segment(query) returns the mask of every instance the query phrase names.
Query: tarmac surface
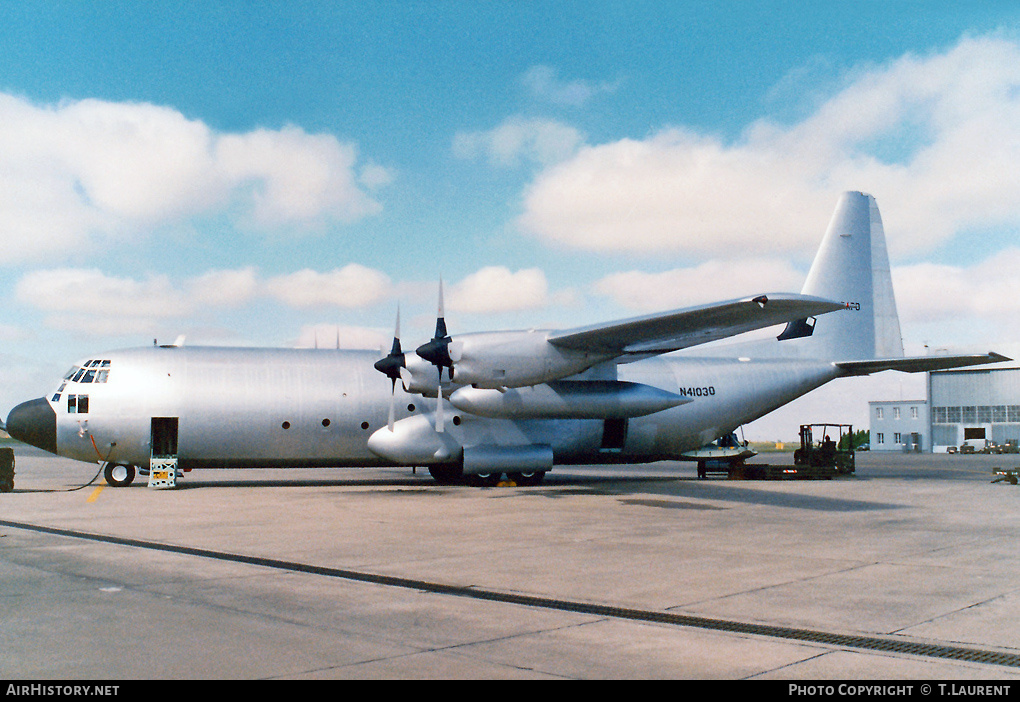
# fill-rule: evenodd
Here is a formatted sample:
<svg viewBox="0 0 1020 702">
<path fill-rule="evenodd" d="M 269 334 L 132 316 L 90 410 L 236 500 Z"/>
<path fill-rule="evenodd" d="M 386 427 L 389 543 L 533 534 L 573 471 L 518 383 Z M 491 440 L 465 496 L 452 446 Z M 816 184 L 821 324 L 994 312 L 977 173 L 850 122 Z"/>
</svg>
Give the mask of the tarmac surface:
<svg viewBox="0 0 1020 702">
<path fill-rule="evenodd" d="M 994 482 L 994 469 L 1020 467 L 1020 456 L 947 456 L 858 453 L 857 476 L 826 481 L 697 480 L 694 463 L 556 468 L 540 487 L 439 487 L 424 471 L 367 469 L 194 471 L 173 490 L 149 490 L 141 476 L 128 489 L 106 487 L 96 465 L 76 463 L 17 446 L 15 491 L 0 495 L 0 680 L 237 679 L 576 679 L 637 678 L 939 681 L 1020 679 L 1020 486 Z M 793 463 L 790 454 L 762 454 L 756 462 Z"/>
</svg>

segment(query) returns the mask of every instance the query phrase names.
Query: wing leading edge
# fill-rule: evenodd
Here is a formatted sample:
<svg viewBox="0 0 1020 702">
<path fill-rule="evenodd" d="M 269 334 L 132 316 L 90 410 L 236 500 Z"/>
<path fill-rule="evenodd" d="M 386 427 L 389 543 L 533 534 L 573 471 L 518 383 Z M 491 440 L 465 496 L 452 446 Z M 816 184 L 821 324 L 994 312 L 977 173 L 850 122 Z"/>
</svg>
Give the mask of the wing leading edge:
<svg viewBox="0 0 1020 702">
<path fill-rule="evenodd" d="M 844 303 L 811 296 L 788 293 L 780 293 L 746 298 L 554 332 L 548 338 L 549 343 L 561 348 L 615 355 L 655 355 L 723 339 L 743 333 L 843 309 Z"/>
</svg>

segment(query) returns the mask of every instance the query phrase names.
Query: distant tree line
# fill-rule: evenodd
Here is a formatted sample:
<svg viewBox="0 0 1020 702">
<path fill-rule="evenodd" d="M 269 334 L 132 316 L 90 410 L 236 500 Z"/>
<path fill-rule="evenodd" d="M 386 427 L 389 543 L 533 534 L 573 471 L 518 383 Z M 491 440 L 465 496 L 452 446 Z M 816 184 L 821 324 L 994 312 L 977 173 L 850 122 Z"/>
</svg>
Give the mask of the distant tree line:
<svg viewBox="0 0 1020 702">
<path fill-rule="evenodd" d="M 851 434 L 847 434 L 841 437 L 838 447 L 839 450 L 848 450 L 852 447 L 855 451 L 862 445 L 870 442 L 870 434 L 869 430 L 858 430 Z"/>
</svg>

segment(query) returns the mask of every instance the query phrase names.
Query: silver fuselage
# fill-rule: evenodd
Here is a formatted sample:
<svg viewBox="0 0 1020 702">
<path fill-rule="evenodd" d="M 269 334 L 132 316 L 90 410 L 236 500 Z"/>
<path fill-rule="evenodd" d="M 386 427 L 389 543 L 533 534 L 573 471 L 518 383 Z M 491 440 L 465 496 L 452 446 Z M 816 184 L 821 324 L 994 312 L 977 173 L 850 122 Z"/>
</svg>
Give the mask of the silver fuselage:
<svg viewBox="0 0 1020 702">
<path fill-rule="evenodd" d="M 197 347 L 154 347 L 104 353 L 101 358 L 110 363 L 103 383 L 70 381 L 46 398 L 57 417 L 56 453 L 81 461 L 148 465 L 152 417 L 176 417 L 179 423 L 177 452 L 180 468 L 238 467 L 365 466 L 393 465 L 368 449 L 368 439 L 375 431 L 386 428 L 391 398 L 391 382 L 373 368 L 378 351 L 264 349 Z M 664 356 L 616 366 L 617 379 L 651 386 L 694 399 L 689 403 L 644 416 L 629 418 L 620 443 L 606 447 L 604 419 L 498 419 L 475 416 L 445 405 L 448 435 L 462 446 L 485 443 L 551 446 L 557 464 L 641 462 L 680 458 L 680 454 L 699 447 L 837 377 L 837 369 L 826 361 Z M 396 384 L 396 420 L 435 414 L 437 400 L 405 392 Z M 88 397 L 86 411 L 80 411 L 80 400 L 70 405 L 68 397 Z"/>
</svg>

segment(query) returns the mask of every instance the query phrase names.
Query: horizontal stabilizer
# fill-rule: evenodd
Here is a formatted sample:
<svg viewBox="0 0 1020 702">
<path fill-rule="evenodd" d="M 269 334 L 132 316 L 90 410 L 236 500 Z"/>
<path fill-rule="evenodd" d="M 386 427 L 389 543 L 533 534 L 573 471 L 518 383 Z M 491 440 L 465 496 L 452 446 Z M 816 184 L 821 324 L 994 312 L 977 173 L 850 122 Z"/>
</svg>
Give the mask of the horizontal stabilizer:
<svg viewBox="0 0 1020 702">
<path fill-rule="evenodd" d="M 751 331 L 843 309 L 846 304 L 813 296 L 786 293 L 762 295 L 756 297 L 706 305 L 586 327 L 553 332 L 547 340 L 555 346 L 573 350 L 615 354 L 660 354 L 714 341 Z"/>
<path fill-rule="evenodd" d="M 835 364 L 847 376 L 864 375 L 887 370 L 895 370 L 912 373 L 944 370 L 969 366 L 1005 362 L 1013 360 L 992 351 L 987 354 L 940 356 L 926 356 L 839 362 Z"/>
</svg>

